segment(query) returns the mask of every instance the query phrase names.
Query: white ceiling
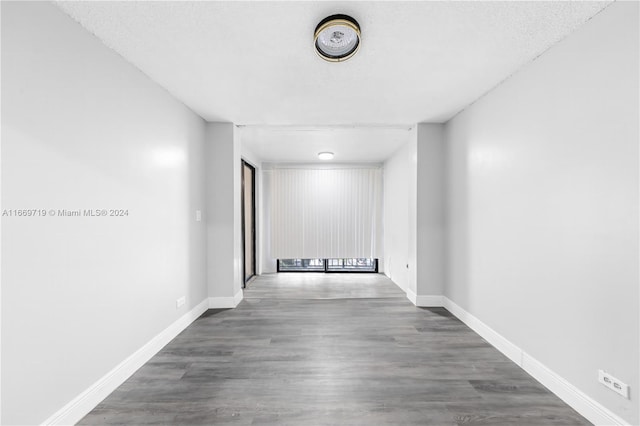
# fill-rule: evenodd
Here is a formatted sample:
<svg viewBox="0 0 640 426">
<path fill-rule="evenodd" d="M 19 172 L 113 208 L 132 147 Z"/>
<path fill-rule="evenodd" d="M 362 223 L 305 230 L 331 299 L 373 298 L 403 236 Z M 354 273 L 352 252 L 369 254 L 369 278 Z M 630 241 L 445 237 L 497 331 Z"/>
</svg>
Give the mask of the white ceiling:
<svg viewBox="0 0 640 426">
<path fill-rule="evenodd" d="M 459 2 L 440 1 L 402 2 L 338 2 L 328 1 L 300 2 L 114 1 L 58 2 L 61 8 L 104 42 L 208 121 L 229 121 L 237 124 L 317 126 L 346 125 L 409 125 L 419 122 L 444 122 L 600 11 L 608 2 L 577 1 Z M 313 30 L 321 19 L 333 13 L 346 13 L 357 19 L 362 27 L 362 46 L 356 56 L 343 64 L 322 61 L 313 51 Z"/>
<path fill-rule="evenodd" d="M 606 6 L 609 2 L 520 1 L 480 2 L 421 1 L 417 2 L 313 1 L 304 2 L 230 1 L 75 1 L 57 3 L 59 7 L 122 56 L 208 121 L 226 121 L 239 125 L 243 145 L 265 162 L 318 162 L 317 153 L 326 150 L 336 152 L 335 162 L 383 162 L 409 138 L 409 127 L 418 122 L 445 122 L 517 70 L 574 30 Z M 319 58 L 313 50 L 313 32 L 320 19 L 335 13 L 349 14 L 359 21 L 362 31 L 362 45 L 356 56 L 344 63 L 328 63 Z"/>
<path fill-rule="evenodd" d="M 353 163 L 357 162 L 378 163 L 382 162 L 388 158 L 403 145 L 409 141 L 412 133 L 410 126 L 376 127 L 290 127 L 268 126 L 248 126 L 238 128 L 242 145 L 264 162 L 279 163 L 322 163 L 327 161 L 318 160 L 317 153 L 325 151 L 333 152 L 335 156 L 331 163 Z"/>
</svg>

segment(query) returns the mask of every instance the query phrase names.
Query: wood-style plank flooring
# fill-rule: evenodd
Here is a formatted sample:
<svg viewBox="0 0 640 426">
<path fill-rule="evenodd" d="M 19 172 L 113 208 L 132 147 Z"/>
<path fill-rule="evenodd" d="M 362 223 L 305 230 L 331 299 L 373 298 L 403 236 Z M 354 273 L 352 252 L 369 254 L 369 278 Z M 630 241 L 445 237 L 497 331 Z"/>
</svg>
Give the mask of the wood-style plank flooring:
<svg viewBox="0 0 640 426">
<path fill-rule="evenodd" d="M 405 293 L 383 274 L 363 273 L 343 273 L 339 274 L 333 273 L 326 274 L 322 273 L 280 273 L 278 274 L 267 274 L 257 277 L 249 283 L 248 287 L 244 292 L 244 298 L 285 299 L 332 299 L 355 298 L 406 298 Z"/>
<path fill-rule="evenodd" d="M 80 422 L 84 424 L 298 425 L 586 425 L 587 421 L 444 309 L 416 308 L 394 284 L 382 275 L 306 274 L 280 274 L 260 277 L 251 282 L 244 299 L 236 309 L 207 311 Z"/>
</svg>

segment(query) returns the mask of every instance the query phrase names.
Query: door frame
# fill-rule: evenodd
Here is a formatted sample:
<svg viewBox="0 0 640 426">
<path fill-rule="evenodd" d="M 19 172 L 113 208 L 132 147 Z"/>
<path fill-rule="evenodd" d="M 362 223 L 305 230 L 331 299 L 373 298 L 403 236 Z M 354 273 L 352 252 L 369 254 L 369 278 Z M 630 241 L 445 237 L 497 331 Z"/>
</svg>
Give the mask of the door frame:
<svg viewBox="0 0 640 426">
<path fill-rule="evenodd" d="M 242 288 L 246 288 L 247 282 L 252 278 L 257 275 L 257 267 L 256 254 L 257 254 L 256 239 L 256 167 L 243 159 L 241 159 L 241 219 L 242 249 L 242 257 L 243 261 L 242 265 L 243 269 L 242 275 L 243 277 Z M 253 275 L 246 277 L 246 232 L 245 227 L 246 223 L 245 218 L 245 165 L 251 170 L 252 182 L 251 199 L 253 211 L 251 223 L 252 257 L 252 263 Z"/>
</svg>

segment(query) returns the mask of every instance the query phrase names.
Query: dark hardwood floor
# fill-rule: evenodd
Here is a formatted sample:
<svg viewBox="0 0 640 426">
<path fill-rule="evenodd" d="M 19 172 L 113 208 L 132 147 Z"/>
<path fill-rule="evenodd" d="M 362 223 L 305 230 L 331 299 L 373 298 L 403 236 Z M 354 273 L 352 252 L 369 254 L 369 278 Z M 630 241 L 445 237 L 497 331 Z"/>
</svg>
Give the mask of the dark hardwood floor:
<svg viewBox="0 0 640 426">
<path fill-rule="evenodd" d="M 414 307 L 393 283 L 381 275 L 282 274 L 256 278 L 245 293 L 245 300 L 234 310 L 209 310 L 182 333 L 82 420 L 80 424 L 292 425 L 587 425 L 587 421 L 444 309 L 427 309 Z"/>
</svg>

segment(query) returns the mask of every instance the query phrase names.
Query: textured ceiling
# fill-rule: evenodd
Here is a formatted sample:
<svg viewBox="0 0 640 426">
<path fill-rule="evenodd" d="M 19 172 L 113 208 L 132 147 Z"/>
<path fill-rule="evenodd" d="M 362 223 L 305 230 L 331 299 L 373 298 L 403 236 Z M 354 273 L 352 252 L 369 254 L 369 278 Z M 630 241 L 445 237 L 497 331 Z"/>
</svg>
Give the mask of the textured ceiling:
<svg viewBox="0 0 640 426">
<path fill-rule="evenodd" d="M 276 163 L 298 162 L 305 163 L 323 163 L 317 156 L 318 152 L 329 151 L 336 155 L 331 163 L 353 163 L 357 162 L 376 163 L 383 162 L 402 146 L 410 140 L 412 134 L 408 126 L 381 127 L 377 126 L 369 127 L 290 127 L 268 126 L 247 126 L 239 128 L 241 144 L 246 147 L 262 161 Z"/>
<path fill-rule="evenodd" d="M 81 1 L 56 3 L 69 15 L 196 112 L 208 121 L 229 121 L 238 124 L 323 126 L 332 125 L 388 125 L 445 121 L 582 24 L 608 4 L 604 2 L 330 2 L 161 2 L 141 1 L 99 2 Z M 326 16 L 335 13 L 351 14 L 362 26 L 362 47 L 355 57 L 344 63 L 328 63 L 317 57 L 312 48 L 312 33 L 317 23 Z"/>
</svg>

